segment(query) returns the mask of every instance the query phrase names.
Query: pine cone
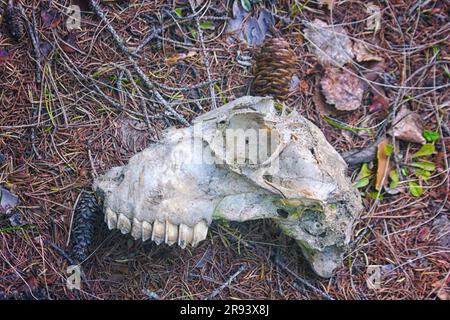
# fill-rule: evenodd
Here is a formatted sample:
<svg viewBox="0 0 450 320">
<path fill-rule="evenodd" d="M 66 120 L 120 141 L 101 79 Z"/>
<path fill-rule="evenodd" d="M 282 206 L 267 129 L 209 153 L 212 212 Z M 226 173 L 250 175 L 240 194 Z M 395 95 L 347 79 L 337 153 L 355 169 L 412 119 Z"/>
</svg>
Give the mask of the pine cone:
<svg viewBox="0 0 450 320">
<path fill-rule="evenodd" d="M 14 39 L 18 41 L 21 37 L 22 38 L 25 33 L 25 31 L 24 22 L 19 9 L 11 3 L 6 8 L 4 16 L 6 27 L 9 33 Z"/>
<path fill-rule="evenodd" d="M 83 193 L 80 198 L 74 213 L 72 234 L 71 235 L 72 248 L 70 256 L 78 263 L 83 261 L 90 255 L 90 247 L 92 243 L 95 232 L 95 227 L 99 221 L 100 212 L 100 208 L 94 195 Z"/>
<path fill-rule="evenodd" d="M 266 96 L 267 95 L 272 96 L 280 100 L 286 100 L 289 93 L 289 89 L 291 80 L 296 71 L 296 57 L 288 42 L 281 38 L 270 38 L 264 42 L 260 52 L 256 57 L 255 76 L 251 90 L 252 95 Z"/>
</svg>

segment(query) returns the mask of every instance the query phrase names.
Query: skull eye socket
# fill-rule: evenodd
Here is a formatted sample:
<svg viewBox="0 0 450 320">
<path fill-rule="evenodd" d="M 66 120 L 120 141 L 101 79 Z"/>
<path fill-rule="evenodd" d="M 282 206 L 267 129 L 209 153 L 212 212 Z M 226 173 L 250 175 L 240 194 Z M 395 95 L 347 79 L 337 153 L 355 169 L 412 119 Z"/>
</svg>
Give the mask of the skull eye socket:
<svg viewBox="0 0 450 320">
<path fill-rule="evenodd" d="M 286 210 L 282 209 L 277 209 L 277 213 L 280 217 L 285 218 L 286 218 L 290 215 L 289 214 Z"/>
</svg>

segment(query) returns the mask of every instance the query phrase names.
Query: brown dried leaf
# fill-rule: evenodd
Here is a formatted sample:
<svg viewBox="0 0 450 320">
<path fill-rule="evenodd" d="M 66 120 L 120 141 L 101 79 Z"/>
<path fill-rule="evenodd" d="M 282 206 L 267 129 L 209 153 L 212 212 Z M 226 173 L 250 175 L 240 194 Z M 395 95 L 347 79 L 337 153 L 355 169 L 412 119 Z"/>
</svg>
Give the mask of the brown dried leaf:
<svg viewBox="0 0 450 320">
<path fill-rule="evenodd" d="M 326 23 L 317 19 L 312 23 L 308 23 L 308 25 L 304 31 L 305 38 L 309 41 L 310 50 L 315 54 L 319 62 L 323 65 L 335 65 L 342 66 L 347 63 L 351 62 L 353 58 L 352 43 L 344 28 L 336 26 L 330 26 Z"/>
<path fill-rule="evenodd" d="M 365 46 L 364 42 L 356 41 L 353 45 L 353 53 L 354 51 L 356 61 L 360 62 L 373 61 L 383 61 L 383 58 L 376 55 L 370 52 L 366 45 Z"/>
<path fill-rule="evenodd" d="M 0 49 L 0 65 L 1 65 L 5 62 L 10 58 L 10 54 L 9 51 L 8 51 L 4 49 Z"/>
<path fill-rule="evenodd" d="M 414 112 L 410 110 L 404 105 L 397 114 L 394 120 L 393 131 L 393 135 L 398 139 L 410 142 L 418 143 L 422 144 L 426 143 L 426 141 L 422 134 L 423 128 L 422 122 L 420 116 Z"/>
<path fill-rule="evenodd" d="M 364 90 L 364 83 L 359 79 L 349 72 L 343 71 L 337 68 L 330 67 L 325 70 L 325 75 L 321 80 L 321 87 L 327 103 L 335 105 L 335 109 L 347 111 L 354 110 L 360 108 Z"/>
<path fill-rule="evenodd" d="M 49 43 L 51 42 L 46 41 L 42 41 L 39 48 L 43 59 L 45 59 L 49 56 L 53 49 L 53 46 Z"/>
<path fill-rule="evenodd" d="M 424 242 L 430 236 L 431 230 L 428 226 L 422 226 L 424 227 L 420 228 L 418 233 L 416 239 L 418 242 Z"/>
<path fill-rule="evenodd" d="M 71 53 L 76 52 L 76 48 L 77 38 L 76 34 L 73 32 L 69 32 L 64 38 L 62 44 L 61 42 L 61 47 L 65 53 Z"/>
<path fill-rule="evenodd" d="M 174 64 L 181 60 L 191 57 L 195 56 L 197 54 L 196 51 L 190 51 L 187 53 L 178 53 L 166 58 L 165 62 L 170 65 L 170 64 Z"/>
<path fill-rule="evenodd" d="M 388 180 L 387 175 L 389 173 L 390 169 L 390 164 L 389 157 L 386 153 L 386 145 L 388 145 L 388 139 L 385 139 L 378 144 L 377 153 L 377 170 L 375 188 L 379 192 L 383 186 L 387 184 Z"/>
<path fill-rule="evenodd" d="M 437 297 L 441 300 L 446 301 L 450 300 L 450 296 L 448 291 L 448 287 L 450 278 L 448 276 L 445 280 L 445 278 L 439 281 L 439 280 L 432 283 L 432 287 L 438 290 L 436 292 Z"/>
<path fill-rule="evenodd" d="M 372 103 L 369 107 L 369 112 L 373 113 L 378 112 L 386 112 L 389 108 L 389 101 L 387 97 L 385 95 L 381 94 L 373 93 L 375 94 L 373 98 L 372 99 Z"/>
<path fill-rule="evenodd" d="M 56 9 L 50 8 L 50 9 L 41 11 L 41 17 L 43 22 L 43 26 L 46 28 L 55 29 L 59 25 L 61 21 L 61 17 Z"/>
</svg>

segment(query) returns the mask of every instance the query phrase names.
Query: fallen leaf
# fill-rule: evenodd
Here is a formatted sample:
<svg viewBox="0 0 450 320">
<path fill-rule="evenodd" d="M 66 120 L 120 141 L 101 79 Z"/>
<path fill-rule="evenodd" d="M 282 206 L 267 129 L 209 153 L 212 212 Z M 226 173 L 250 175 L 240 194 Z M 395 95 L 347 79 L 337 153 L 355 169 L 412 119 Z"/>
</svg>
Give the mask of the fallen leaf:
<svg viewBox="0 0 450 320">
<path fill-rule="evenodd" d="M 356 61 L 360 62 L 377 61 L 383 61 L 383 58 L 376 55 L 370 52 L 368 48 L 363 41 L 357 41 L 353 43 L 353 47 L 352 49 L 355 56 Z"/>
<path fill-rule="evenodd" d="M 7 213 L 11 210 L 15 208 L 18 203 L 18 197 L 6 189 L 2 187 L 0 187 L 0 213 Z"/>
<path fill-rule="evenodd" d="M 322 78 L 321 83 L 322 91 L 326 99 L 327 103 L 334 105 L 336 109 L 347 111 L 354 110 L 360 107 L 361 105 L 364 89 L 364 83 L 359 79 L 349 72 L 333 67 L 330 67 L 325 70 L 325 76 Z"/>
<path fill-rule="evenodd" d="M 441 213 L 433 222 L 433 231 L 435 234 L 434 238 L 440 246 L 447 248 L 450 246 L 450 223 L 449 219 L 445 213 Z"/>
<path fill-rule="evenodd" d="M 445 278 L 440 281 L 437 281 L 432 284 L 432 287 L 438 290 L 436 292 L 437 297 L 441 300 L 446 301 L 450 300 L 450 296 L 448 291 L 449 283 L 448 284 L 449 280 L 448 276 L 445 280 Z"/>
<path fill-rule="evenodd" d="M 344 28 L 332 25 L 330 26 L 326 23 L 317 19 L 312 23 L 308 23 L 304 31 L 305 38 L 309 41 L 309 46 L 311 51 L 322 65 L 336 65 L 341 66 L 352 61 L 354 55 L 352 49 L 352 43 Z"/>
<path fill-rule="evenodd" d="M 233 3 L 232 8 L 232 18 L 228 20 L 226 30 L 227 33 L 232 34 L 236 34 L 237 38 L 242 41 L 245 41 L 243 32 L 242 31 L 242 24 L 244 20 L 249 14 L 242 7 L 239 0 L 235 0 Z M 230 41 L 232 40 L 229 36 L 226 41 Z"/>
<path fill-rule="evenodd" d="M 258 20 L 258 24 L 260 28 L 261 31 L 264 35 L 274 26 L 275 22 L 272 12 L 268 11 L 267 9 L 263 8 L 259 13 Z"/>
<path fill-rule="evenodd" d="M 393 135 L 398 139 L 410 142 L 418 143 L 422 144 L 426 143 L 426 141 L 422 134 L 423 127 L 420 116 L 410 110 L 404 106 L 399 111 L 396 115 L 394 120 L 393 131 Z"/>
<path fill-rule="evenodd" d="M 61 17 L 56 9 L 50 8 L 51 9 L 43 10 L 41 12 L 41 17 L 43 22 L 43 26 L 46 28 L 55 29 L 59 25 L 61 21 Z"/>
<path fill-rule="evenodd" d="M 0 65 L 1 65 L 5 62 L 10 58 L 10 54 L 9 51 L 8 51 L 4 49 L 0 49 Z"/>
<path fill-rule="evenodd" d="M 71 53 L 76 52 L 76 48 L 77 38 L 76 34 L 73 32 L 69 32 L 64 38 L 62 44 L 61 42 L 61 47 L 65 53 Z"/>
<path fill-rule="evenodd" d="M 416 237 L 416 240 L 419 242 L 424 242 L 429 236 L 431 232 L 431 229 L 429 227 L 425 226 L 424 225 L 419 231 Z"/>
<path fill-rule="evenodd" d="M 381 26 L 381 10 L 379 6 L 372 4 L 368 4 L 366 7 L 366 12 L 370 15 L 367 19 L 366 28 L 366 30 L 372 31 L 376 34 L 378 32 Z"/>
<path fill-rule="evenodd" d="M 10 218 L 9 216 L 10 225 L 13 227 L 18 227 L 26 225 L 27 223 L 24 218 L 20 212 L 16 211 Z"/>
<path fill-rule="evenodd" d="M 246 41 L 247 42 L 249 46 L 260 46 L 264 42 L 265 36 L 260 27 L 256 18 L 252 17 L 246 21 L 244 27 L 244 33 Z"/>
<path fill-rule="evenodd" d="M 389 172 L 390 166 L 390 158 L 386 153 L 386 147 L 389 143 L 387 139 L 385 139 L 379 143 L 377 151 L 377 170 L 375 188 L 379 192 L 383 186 L 387 184 L 387 180 L 388 180 L 386 176 Z"/>
<path fill-rule="evenodd" d="M 315 87 L 313 94 L 312 99 L 316 108 L 318 109 L 321 115 L 334 115 L 336 114 L 336 110 L 331 106 L 326 103 L 325 98 L 322 92 L 319 79 L 317 79 Z"/>
<path fill-rule="evenodd" d="M 389 108 L 389 100 L 384 95 L 378 94 L 372 98 L 372 102 L 370 106 L 369 107 L 369 112 L 373 113 L 380 112 L 386 112 Z"/>
<path fill-rule="evenodd" d="M 187 53 L 178 53 L 166 58 L 165 62 L 168 64 L 174 64 L 181 60 L 191 57 L 195 56 L 196 55 L 196 51 L 190 51 Z"/>
<path fill-rule="evenodd" d="M 46 59 L 52 51 L 53 47 L 48 41 L 42 41 L 39 48 L 43 59 Z"/>
<path fill-rule="evenodd" d="M 368 80 L 373 82 L 374 81 L 378 78 L 384 74 L 386 67 L 384 60 L 380 60 L 382 61 L 376 61 L 368 63 L 368 65 L 365 70 L 363 70 L 364 77 Z"/>
</svg>

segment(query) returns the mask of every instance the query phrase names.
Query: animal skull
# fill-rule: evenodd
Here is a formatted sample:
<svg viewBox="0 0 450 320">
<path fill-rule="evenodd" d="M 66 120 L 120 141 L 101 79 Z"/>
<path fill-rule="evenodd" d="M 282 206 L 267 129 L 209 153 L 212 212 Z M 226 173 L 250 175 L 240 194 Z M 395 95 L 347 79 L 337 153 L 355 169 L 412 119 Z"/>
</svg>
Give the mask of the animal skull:
<svg viewBox="0 0 450 320">
<path fill-rule="evenodd" d="M 320 276 L 329 277 L 341 261 L 350 239 L 352 224 L 362 210 L 361 199 L 346 176 L 346 163 L 327 141 L 321 131 L 311 122 L 294 112 L 288 114 L 278 111 L 271 98 L 245 96 L 196 118 L 191 127 L 179 129 L 169 128 L 160 141 L 132 157 L 127 165 L 113 168 L 95 180 L 94 189 L 102 196 L 106 223 L 110 229 L 118 228 L 123 234 L 129 233 L 135 238 L 144 241 L 150 239 L 157 243 L 177 244 L 184 249 L 188 244 L 195 246 L 207 236 L 208 227 L 214 219 L 244 221 L 267 218 L 275 220 L 284 232 L 295 239 L 313 268 Z"/>
</svg>

